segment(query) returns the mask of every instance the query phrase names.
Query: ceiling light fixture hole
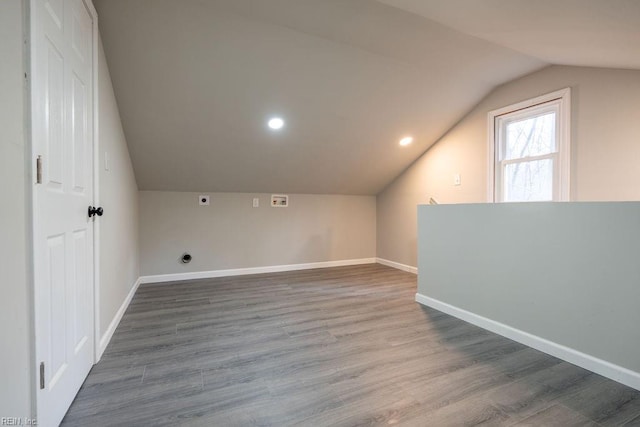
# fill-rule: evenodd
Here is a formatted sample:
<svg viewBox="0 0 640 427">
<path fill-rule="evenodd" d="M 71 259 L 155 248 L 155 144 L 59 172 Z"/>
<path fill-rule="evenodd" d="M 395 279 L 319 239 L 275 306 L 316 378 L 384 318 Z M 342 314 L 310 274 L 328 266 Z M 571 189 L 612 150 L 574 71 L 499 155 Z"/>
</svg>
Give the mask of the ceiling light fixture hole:
<svg viewBox="0 0 640 427">
<path fill-rule="evenodd" d="M 269 128 L 274 129 L 272 130 L 277 130 L 281 129 L 284 125 L 284 121 L 283 119 L 278 117 L 274 117 L 269 120 L 267 124 L 268 124 Z"/>
<path fill-rule="evenodd" d="M 413 138 L 409 136 L 402 138 L 399 143 L 399 145 L 404 146 L 406 146 L 412 143 L 413 142 Z"/>
</svg>

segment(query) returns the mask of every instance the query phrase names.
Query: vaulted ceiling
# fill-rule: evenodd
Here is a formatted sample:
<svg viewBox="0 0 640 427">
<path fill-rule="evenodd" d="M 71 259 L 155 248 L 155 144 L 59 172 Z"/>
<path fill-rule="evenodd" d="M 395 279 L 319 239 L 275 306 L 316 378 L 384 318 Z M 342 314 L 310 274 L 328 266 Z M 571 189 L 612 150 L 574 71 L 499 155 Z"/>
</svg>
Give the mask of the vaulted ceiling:
<svg viewBox="0 0 640 427">
<path fill-rule="evenodd" d="M 640 69 L 640 1 L 636 0 L 378 0 L 385 3 L 436 21 L 460 31 L 541 59 L 554 64 L 597 67 Z"/>
<path fill-rule="evenodd" d="M 516 29 L 475 25 L 459 16 L 464 6 L 497 0 L 470 1 L 400 0 L 96 0 L 100 29 L 139 188 L 143 190 L 376 194 L 418 157 L 494 87 L 559 60 L 553 51 L 541 54 L 538 42 L 515 44 L 505 34 Z M 265 124 L 273 115 L 282 117 L 286 124 L 280 131 L 271 131 Z M 398 141 L 409 134 L 415 139 L 411 146 L 399 147 Z M 613 56 L 602 64 L 624 66 Z M 457 13 L 448 4 L 456 2 L 461 9 Z"/>
</svg>

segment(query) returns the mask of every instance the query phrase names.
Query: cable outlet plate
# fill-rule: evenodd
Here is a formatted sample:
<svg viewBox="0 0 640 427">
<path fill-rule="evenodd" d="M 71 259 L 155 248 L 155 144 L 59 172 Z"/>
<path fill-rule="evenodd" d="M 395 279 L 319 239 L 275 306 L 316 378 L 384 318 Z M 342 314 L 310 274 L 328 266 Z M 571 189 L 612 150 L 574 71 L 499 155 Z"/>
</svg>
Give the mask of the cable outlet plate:
<svg viewBox="0 0 640 427">
<path fill-rule="evenodd" d="M 199 205 L 202 206 L 209 206 L 210 204 L 210 196 L 208 195 L 199 195 Z"/>
</svg>

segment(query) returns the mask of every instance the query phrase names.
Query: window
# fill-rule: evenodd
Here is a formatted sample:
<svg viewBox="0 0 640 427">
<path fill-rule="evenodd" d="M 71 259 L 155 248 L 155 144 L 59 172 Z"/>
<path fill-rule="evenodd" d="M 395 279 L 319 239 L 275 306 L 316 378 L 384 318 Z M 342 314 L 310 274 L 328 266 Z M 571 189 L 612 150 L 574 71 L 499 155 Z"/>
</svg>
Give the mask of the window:
<svg viewBox="0 0 640 427">
<path fill-rule="evenodd" d="M 569 201 L 570 137 L 570 88 L 556 92 L 490 112 L 489 117 L 489 151 L 490 155 L 489 176 L 489 200 L 497 202 L 556 201 Z"/>
</svg>

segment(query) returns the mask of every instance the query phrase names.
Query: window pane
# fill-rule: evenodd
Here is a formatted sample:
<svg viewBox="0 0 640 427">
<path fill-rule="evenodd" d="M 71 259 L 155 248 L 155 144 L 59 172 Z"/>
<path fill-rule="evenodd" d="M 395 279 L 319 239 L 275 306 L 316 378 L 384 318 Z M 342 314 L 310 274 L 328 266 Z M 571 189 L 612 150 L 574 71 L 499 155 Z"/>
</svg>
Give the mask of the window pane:
<svg viewBox="0 0 640 427">
<path fill-rule="evenodd" d="M 513 159 L 548 154 L 557 151 L 556 146 L 556 112 L 551 112 L 539 116 L 512 122 L 507 124 L 506 129 L 505 159 Z"/>
<path fill-rule="evenodd" d="M 544 159 L 535 161 L 514 163 L 506 165 L 504 171 L 504 202 L 533 201 L 551 201 L 553 196 L 553 159 Z"/>
</svg>

